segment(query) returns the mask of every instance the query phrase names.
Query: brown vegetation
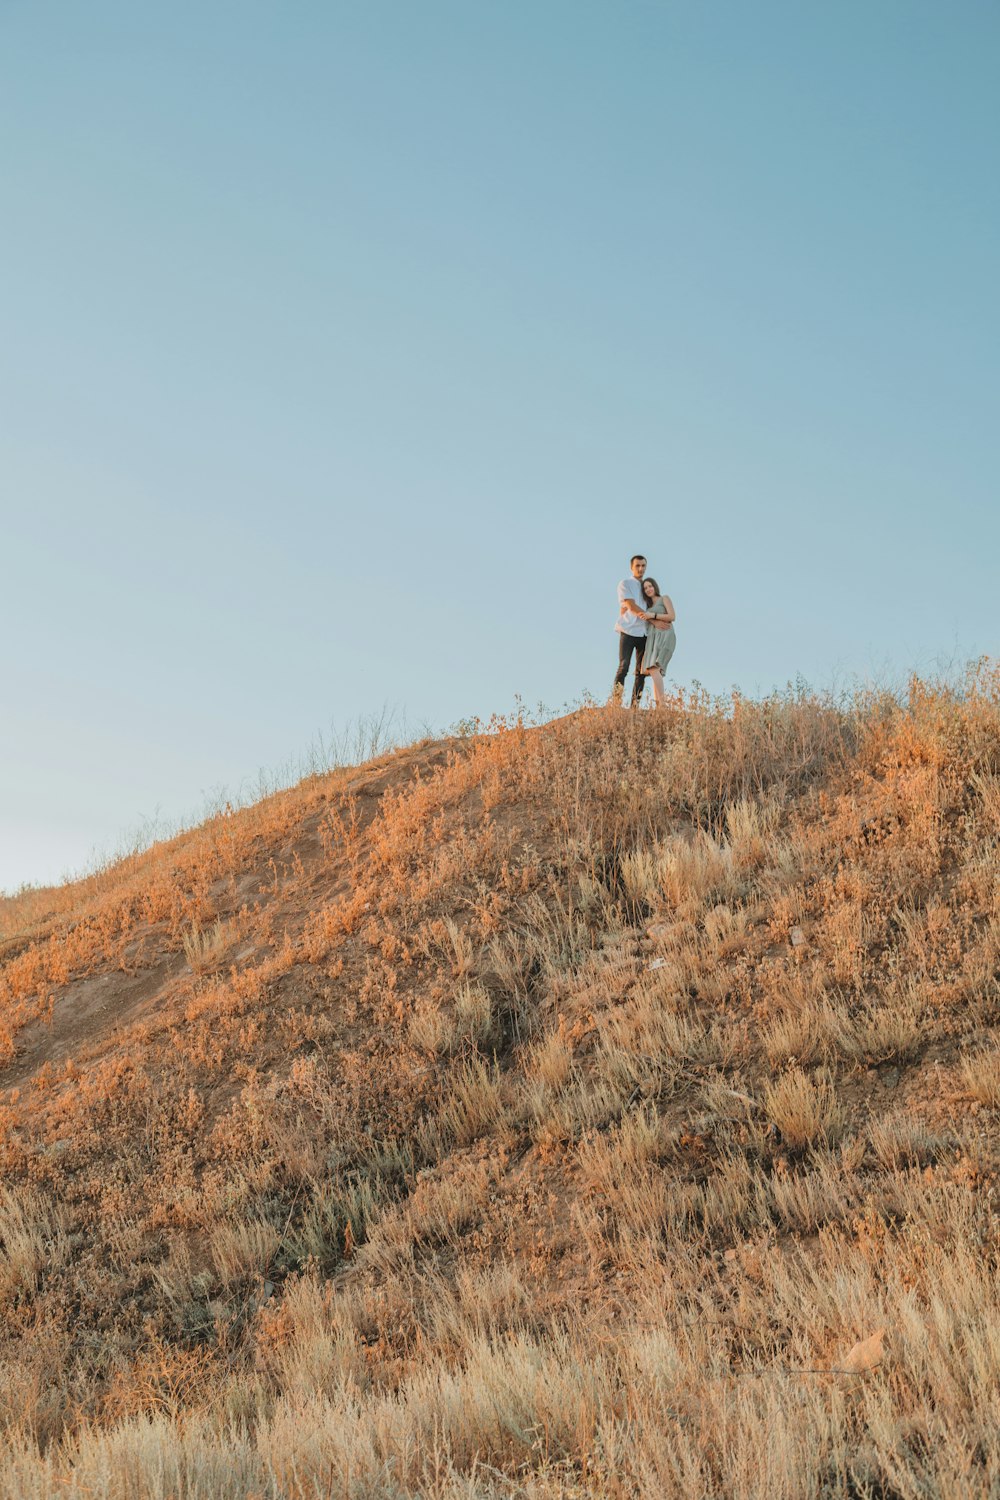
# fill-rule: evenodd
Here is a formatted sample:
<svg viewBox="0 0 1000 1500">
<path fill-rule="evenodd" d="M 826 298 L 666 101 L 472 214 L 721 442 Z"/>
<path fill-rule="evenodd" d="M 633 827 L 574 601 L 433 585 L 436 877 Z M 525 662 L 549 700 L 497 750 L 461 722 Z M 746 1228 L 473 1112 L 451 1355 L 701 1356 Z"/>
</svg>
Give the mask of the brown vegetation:
<svg viewBox="0 0 1000 1500">
<path fill-rule="evenodd" d="M 556 1496 L 987 1497 L 1000 1485 L 995 1406 L 1000 1369 L 1000 1264 L 995 1186 L 1000 1154 L 1000 675 L 982 667 L 959 689 L 913 683 L 903 702 L 886 693 L 841 705 L 794 693 L 757 702 L 679 697 L 657 715 L 586 710 L 537 729 L 514 721 L 302 782 L 68 886 L 0 901 L 0 1490 L 11 1497 Z"/>
</svg>

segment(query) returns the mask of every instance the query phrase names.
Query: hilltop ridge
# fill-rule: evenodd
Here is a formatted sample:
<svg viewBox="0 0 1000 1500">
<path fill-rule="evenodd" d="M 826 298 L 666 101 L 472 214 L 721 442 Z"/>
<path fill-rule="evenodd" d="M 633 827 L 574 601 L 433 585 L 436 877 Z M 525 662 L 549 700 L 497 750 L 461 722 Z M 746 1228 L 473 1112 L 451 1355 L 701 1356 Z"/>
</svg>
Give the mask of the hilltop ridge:
<svg viewBox="0 0 1000 1500">
<path fill-rule="evenodd" d="M 498 722 L 489 733 L 418 743 L 220 815 L 76 885 L 4 903 L 0 948 L 0 1370 L 0 1471 L 8 1494 L 270 1496 L 987 1495 L 1000 1476 L 1000 1444 L 989 1421 L 998 1369 L 997 1216 L 1000 978 L 1000 676 L 986 664 L 959 689 L 924 684 L 842 705 L 796 692 L 759 701 L 677 696 L 661 714 L 584 710 L 545 726 Z"/>
</svg>

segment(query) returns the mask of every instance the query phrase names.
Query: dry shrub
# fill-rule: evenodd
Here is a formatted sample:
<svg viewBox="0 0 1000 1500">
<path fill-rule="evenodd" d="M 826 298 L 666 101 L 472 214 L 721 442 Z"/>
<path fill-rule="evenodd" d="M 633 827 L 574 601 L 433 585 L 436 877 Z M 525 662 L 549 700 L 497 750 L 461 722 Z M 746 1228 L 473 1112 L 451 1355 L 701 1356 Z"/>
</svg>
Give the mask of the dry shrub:
<svg viewBox="0 0 1000 1500">
<path fill-rule="evenodd" d="M 281 1232 L 265 1219 L 254 1218 L 244 1221 L 224 1220 L 215 1225 L 210 1232 L 210 1246 L 212 1258 L 219 1276 L 226 1286 L 252 1276 L 263 1277 L 271 1267 L 282 1240 Z"/>
<path fill-rule="evenodd" d="M 658 1087 L 683 1064 L 720 1062 L 725 1056 L 730 1042 L 724 1025 L 691 1006 L 683 995 L 670 992 L 671 982 L 669 976 L 662 986 L 655 981 L 637 986 L 630 1004 L 609 1013 L 600 1028 L 601 1052 L 597 1066 L 612 1077 L 627 1077 L 645 1090 L 646 1084 L 656 1079 Z"/>
<path fill-rule="evenodd" d="M 412 1172 L 412 1154 L 408 1151 L 373 1152 L 363 1169 L 355 1172 L 346 1180 L 325 1180 L 316 1185 L 299 1221 L 287 1229 L 283 1241 L 283 1250 L 295 1265 L 311 1265 L 326 1273 L 334 1271 L 353 1247 L 364 1243 L 371 1225 L 395 1195 L 394 1178 L 402 1179 Z"/>
<path fill-rule="evenodd" d="M 333 1286 L 310 1274 L 290 1278 L 280 1302 L 262 1308 L 255 1333 L 260 1366 L 277 1388 L 293 1397 L 335 1393 L 346 1381 L 363 1382 L 364 1362 L 355 1322 L 358 1309 L 349 1295 L 335 1293 Z"/>
<path fill-rule="evenodd" d="M 213 1318 L 209 1305 L 211 1291 L 217 1280 L 215 1269 L 207 1264 L 196 1264 L 191 1241 L 186 1236 L 178 1235 L 173 1238 L 166 1256 L 161 1263 L 153 1268 L 152 1275 L 174 1330 L 185 1336 L 205 1333 L 212 1326 Z"/>
<path fill-rule="evenodd" d="M 517 1261 L 502 1259 L 482 1270 L 462 1265 L 456 1271 L 453 1278 L 439 1273 L 429 1278 L 424 1285 L 420 1318 L 421 1326 L 440 1347 L 460 1353 L 478 1338 L 525 1331 L 535 1320 L 533 1288 Z"/>
<path fill-rule="evenodd" d="M 965 1091 L 976 1100 L 992 1109 L 1000 1107 L 1000 1045 L 994 1043 L 963 1058 L 960 1064 L 960 1075 Z"/>
<path fill-rule="evenodd" d="M 196 923 L 183 937 L 183 949 L 192 971 L 197 974 L 212 973 L 222 967 L 227 956 L 240 938 L 240 925 L 237 921 L 220 919 L 204 930 Z"/>
<path fill-rule="evenodd" d="M 682 1150 L 682 1137 L 646 1105 L 605 1134 L 589 1134 L 577 1148 L 586 1190 L 599 1194 L 611 1216 L 608 1227 L 622 1263 L 643 1277 L 648 1274 L 651 1253 L 658 1253 L 663 1243 L 676 1246 L 676 1236 L 728 1234 L 766 1220 L 766 1209 L 762 1211 L 756 1201 L 753 1168 L 740 1151 L 725 1150 L 703 1181 L 687 1181 L 667 1169 Z"/>
<path fill-rule="evenodd" d="M 574 1072 L 568 1084 L 556 1094 L 541 1094 L 529 1087 L 527 1099 L 530 1114 L 536 1121 L 535 1138 L 543 1149 L 577 1139 L 589 1128 L 600 1127 L 619 1117 L 629 1091 L 618 1078 L 612 1078 L 579 1070 Z"/>
<path fill-rule="evenodd" d="M 709 950 L 713 955 L 724 956 L 732 951 L 738 951 L 744 940 L 748 921 L 748 915 L 745 908 L 740 907 L 734 908 L 721 903 L 706 911 L 702 925 L 708 942 Z"/>
<path fill-rule="evenodd" d="M 456 1029 L 453 1018 L 439 1004 L 432 1001 L 421 1005 L 411 1013 L 408 1022 L 409 1036 L 414 1045 L 422 1051 L 435 1055 L 443 1055 L 454 1049 L 457 1039 Z"/>
<path fill-rule="evenodd" d="M 525 1071 L 529 1079 L 536 1079 L 547 1092 L 557 1093 L 569 1079 L 573 1056 L 572 1049 L 562 1032 L 551 1032 L 530 1048 L 525 1063 Z"/>
<path fill-rule="evenodd" d="M 449 1097 L 438 1115 L 438 1123 L 446 1138 L 460 1146 L 467 1145 L 500 1124 L 504 1113 L 500 1073 L 496 1065 L 488 1063 L 479 1057 L 473 1057 L 455 1070 L 450 1082 Z"/>
<path fill-rule="evenodd" d="M 80 1427 L 41 1455 L 35 1446 L 13 1437 L 0 1459 L 7 1500 L 42 1500 L 58 1495 L 77 1500 L 98 1496 L 103 1500 L 175 1500 L 181 1495 L 204 1500 L 243 1500 L 266 1482 L 260 1458 L 249 1435 L 232 1430 L 222 1430 L 209 1416 L 194 1411 L 181 1424 L 161 1407 L 152 1413 L 123 1418 L 108 1427 L 95 1422 Z"/>
<path fill-rule="evenodd" d="M 663 1162 L 669 1157 L 673 1144 L 673 1136 L 663 1120 L 647 1105 L 638 1109 L 605 1135 L 594 1133 L 587 1135 L 579 1144 L 578 1155 L 586 1187 L 611 1197 L 617 1189 L 620 1174 L 624 1171 L 640 1171 L 654 1164 Z"/>
<path fill-rule="evenodd" d="M 771 858 L 774 832 L 780 818 L 780 807 L 774 800 L 762 801 L 743 798 L 729 805 L 726 810 L 725 819 L 728 844 L 734 864 L 738 870 L 756 867 Z"/>
<path fill-rule="evenodd" d="M 538 1025 L 538 1016 L 532 998 L 542 966 L 537 944 L 529 934 L 515 928 L 504 932 L 489 943 L 486 959 L 492 990 L 495 996 L 495 1011 L 505 1017 L 505 1023 L 518 1039 L 523 1040 L 530 1036 Z"/>
<path fill-rule="evenodd" d="M 778 1129 L 784 1142 L 795 1150 L 835 1139 L 843 1123 L 843 1116 L 833 1084 L 825 1078 L 814 1082 L 799 1068 L 792 1068 L 766 1087 L 763 1101 L 768 1118 Z"/>
<path fill-rule="evenodd" d="M 970 784 L 980 799 L 982 816 L 988 829 L 994 834 L 1000 834 L 1000 776 L 994 769 L 989 772 L 974 772 L 970 778 Z"/>
<path fill-rule="evenodd" d="M 894 1111 L 883 1118 L 872 1122 L 869 1127 L 869 1139 L 878 1162 L 887 1170 L 925 1166 L 941 1155 L 947 1144 L 943 1139 L 931 1132 L 923 1122 L 911 1115 L 900 1111 Z"/>
<path fill-rule="evenodd" d="M 490 995 L 482 985 L 470 981 L 455 991 L 450 1012 L 434 1001 L 422 1005 L 411 1014 L 408 1024 L 409 1035 L 414 1044 L 422 1050 L 437 1055 L 452 1053 L 464 1046 L 477 1047 L 487 1045 L 496 1035 L 493 1003 Z"/>
<path fill-rule="evenodd" d="M 207 1348 L 170 1345 L 154 1337 L 126 1369 L 113 1371 L 103 1403 L 104 1414 L 113 1423 L 138 1414 L 160 1412 L 174 1418 L 210 1403 L 213 1398 L 213 1356 Z"/>
<path fill-rule="evenodd" d="M 359 1250 L 357 1262 L 360 1269 L 400 1279 L 406 1276 L 413 1264 L 415 1249 L 439 1249 L 457 1244 L 471 1227 L 479 1221 L 489 1190 L 489 1180 L 483 1175 L 462 1171 L 443 1178 L 431 1172 L 420 1177 L 405 1200 L 388 1208 L 372 1226 L 366 1244 Z"/>
<path fill-rule="evenodd" d="M 464 1176 L 444 1179 L 427 1178 L 417 1184 L 405 1207 L 405 1218 L 408 1229 L 415 1241 L 437 1245 L 452 1243 L 463 1235 L 479 1219 L 485 1190 L 483 1180 L 473 1181 Z"/>
<path fill-rule="evenodd" d="M 384 1493 L 420 1493 L 433 1477 L 426 1460 L 436 1448 L 443 1473 L 469 1474 L 487 1468 L 515 1469 L 538 1462 L 537 1432 L 543 1430 L 552 1457 L 577 1450 L 595 1436 L 599 1413 L 613 1403 L 613 1370 L 609 1364 L 585 1362 L 564 1336 L 541 1342 L 521 1333 L 501 1342 L 472 1338 L 456 1366 L 434 1359 L 410 1377 L 393 1398 L 383 1397 L 373 1409 L 350 1387 L 340 1391 L 330 1400 L 282 1401 L 258 1435 L 259 1450 L 284 1493 L 320 1476 L 334 1493 L 364 1493 L 358 1486 L 382 1486 Z"/>
<path fill-rule="evenodd" d="M 762 1029 L 761 1038 L 764 1050 L 770 1064 L 775 1067 L 793 1064 L 809 1065 L 827 1057 L 843 1040 L 844 1021 L 842 1015 L 827 1000 L 820 1000 L 815 1009 L 805 1008 L 782 1012 L 767 1021 Z"/>
<path fill-rule="evenodd" d="M 919 1006 L 912 997 L 897 997 L 887 1004 L 867 1003 L 858 1009 L 841 1031 L 839 1041 L 844 1054 L 873 1063 L 906 1059 L 913 1056 L 927 1040 Z"/>
<path fill-rule="evenodd" d="M 54 1268 L 61 1264 L 68 1250 L 63 1228 L 63 1216 L 55 1205 L 40 1192 L 29 1187 L 0 1186 L 0 1298 L 4 1299 L 33 1291 L 45 1267 Z"/>
<path fill-rule="evenodd" d="M 828 1225 L 842 1223 L 862 1206 L 863 1194 L 860 1183 L 856 1176 L 843 1170 L 842 1162 L 816 1150 L 810 1157 L 810 1169 L 804 1172 L 772 1174 L 769 1179 L 755 1179 L 754 1190 L 761 1222 L 773 1222 L 781 1232 L 803 1235 L 814 1234 Z M 816 1129 L 813 1140 L 825 1138 L 825 1131 Z M 791 1144 L 803 1144 L 802 1139 Z"/>
<path fill-rule="evenodd" d="M 481 984 L 467 983 L 456 992 L 453 1003 L 457 1035 L 460 1042 L 476 1046 L 485 1045 L 495 1037 L 496 1029 L 492 998 Z"/>
<path fill-rule="evenodd" d="M 699 831 L 692 838 L 676 837 L 648 848 L 638 847 L 621 859 L 621 876 L 626 891 L 631 898 L 653 909 L 663 906 L 681 911 L 698 910 L 708 900 L 721 901 L 737 896 L 740 886 L 734 874 L 730 849 L 718 845 L 705 831 Z"/>
<path fill-rule="evenodd" d="M 453 977 L 462 978 L 472 970 L 474 959 L 474 950 L 468 931 L 450 917 L 445 919 L 444 926 L 447 937 L 446 950 L 451 957 Z"/>
</svg>

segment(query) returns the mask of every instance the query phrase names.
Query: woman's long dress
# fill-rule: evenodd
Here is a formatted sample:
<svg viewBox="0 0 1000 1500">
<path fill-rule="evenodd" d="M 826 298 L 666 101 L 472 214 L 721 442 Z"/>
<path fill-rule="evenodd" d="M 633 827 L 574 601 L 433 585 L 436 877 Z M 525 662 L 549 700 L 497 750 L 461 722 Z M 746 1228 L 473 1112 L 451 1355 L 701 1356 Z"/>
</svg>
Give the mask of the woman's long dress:
<svg viewBox="0 0 1000 1500">
<path fill-rule="evenodd" d="M 643 674 L 648 674 L 650 670 L 658 667 L 664 675 L 675 650 L 676 638 L 673 626 L 665 631 L 651 624 L 647 631 L 642 668 Z M 666 615 L 666 608 L 660 598 L 649 608 L 649 612 L 655 615 Z"/>
</svg>

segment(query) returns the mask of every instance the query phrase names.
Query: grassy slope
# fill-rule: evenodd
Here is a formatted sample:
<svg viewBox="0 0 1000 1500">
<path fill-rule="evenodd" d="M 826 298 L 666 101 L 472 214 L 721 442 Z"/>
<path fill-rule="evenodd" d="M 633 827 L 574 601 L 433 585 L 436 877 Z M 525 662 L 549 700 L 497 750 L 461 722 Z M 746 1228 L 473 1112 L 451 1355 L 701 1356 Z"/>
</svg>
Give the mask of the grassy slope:
<svg viewBox="0 0 1000 1500">
<path fill-rule="evenodd" d="M 1000 1360 L 995 1180 L 1000 948 L 1000 692 L 985 672 L 960 695 L 915 684 L 905 705 L 880 698 L 845 710 L 805 698 L 679 704 L 661 716 L 588 711 L 549 726 L 416 747 L 301 786 L 197 829 L 76 886 L 3 903 L 0 933 L 0 1243 L 0 1472 L 9 1495 L 492 1495 L 987 1496 L 1000 1482 L 995 1406 Z"/>
</svg>

